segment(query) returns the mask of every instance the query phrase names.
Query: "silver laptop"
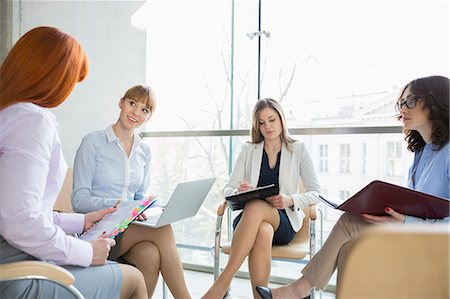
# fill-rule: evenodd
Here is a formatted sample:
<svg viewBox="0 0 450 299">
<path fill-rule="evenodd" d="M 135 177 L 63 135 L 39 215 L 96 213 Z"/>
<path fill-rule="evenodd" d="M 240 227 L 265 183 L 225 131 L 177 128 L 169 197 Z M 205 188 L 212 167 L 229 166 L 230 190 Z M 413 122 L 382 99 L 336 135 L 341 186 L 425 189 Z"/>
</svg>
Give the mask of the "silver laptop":
<svg viewBox="0 0 450 299">
<path fill-rule="evenodd" d="M 216 179 L 216 178 L 205 179 L 179 183 L 176 187 L 165 207 L 159 206 L 157 201 L 156 205 L 151 207 L 144 212 L 147 217 L 147 219 L 143 221 L 134 221 L 132 224 L 152 227 L 157 228 L 194 216 L 198 211 L 210 190 Z"/>
</svg>

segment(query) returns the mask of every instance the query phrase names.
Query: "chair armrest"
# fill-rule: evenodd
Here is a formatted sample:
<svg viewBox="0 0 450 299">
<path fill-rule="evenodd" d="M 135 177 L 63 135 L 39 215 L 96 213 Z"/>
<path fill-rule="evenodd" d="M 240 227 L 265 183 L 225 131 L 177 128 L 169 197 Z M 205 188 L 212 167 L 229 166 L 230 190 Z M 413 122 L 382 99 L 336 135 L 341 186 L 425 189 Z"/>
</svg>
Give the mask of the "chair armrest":
<svg viewBox="0 0 450 299">
<path fill-rule="evenodd" d="M 3 264 L 0 265 L 0 281 L 5 280 L 12 280 L 25 277 L 44 277 L 48 279 L 69 287 L 74 284 L 75 278 L 70 272 L 63 268 L 55 265 L 40 261 L 21 261 L 19 262 L 15 262 Z"/>
<path fill-rule="evenodd" d="M 316 220 L 317 218 L 317 206 L 315 203 L 314 205 L 310 205 L 309 208 L 309 216 L 310 220 Z"/>
<path fill-rule="evenodd" d="M 224 213 L 228 205 L 227 201 L 226 200 L 224 201 L 218 206 L 217 211 L 217 216 L 223 216 Z"/>
</svg>

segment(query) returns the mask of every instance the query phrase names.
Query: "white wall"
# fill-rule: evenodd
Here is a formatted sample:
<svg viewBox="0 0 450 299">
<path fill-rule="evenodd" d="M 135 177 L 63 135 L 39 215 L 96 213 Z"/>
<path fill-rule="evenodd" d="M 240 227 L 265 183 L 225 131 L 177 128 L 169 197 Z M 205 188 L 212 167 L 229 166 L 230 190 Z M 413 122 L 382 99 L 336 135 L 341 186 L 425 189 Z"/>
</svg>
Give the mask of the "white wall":
<svg viewBox="0 0 450 299">
<path fill-rule="evenodd" d="M 63 149 L 68 165 L 72 166 L 75 153 L 83 136 L 94 130 L 102 129 L 117 119 L 119 113 L 118 104 L 119 99 L 129 87 L 145 83 L 146 65 L 145 55 L 146 51 L 146 32 L 131 27 L 131 17 L 145 1 L 14 1 L 12 29 L 14 43 L 22 35 L 32 28 L 39 26 L 52 26 L 57 27 L 74 36 L 80 43 L 88 55 L 90 62 L 90 71 L 85 81 L 77 85 L 68 99 L 61 105 L 53 110 L 58 118 Z"/>
</svg>

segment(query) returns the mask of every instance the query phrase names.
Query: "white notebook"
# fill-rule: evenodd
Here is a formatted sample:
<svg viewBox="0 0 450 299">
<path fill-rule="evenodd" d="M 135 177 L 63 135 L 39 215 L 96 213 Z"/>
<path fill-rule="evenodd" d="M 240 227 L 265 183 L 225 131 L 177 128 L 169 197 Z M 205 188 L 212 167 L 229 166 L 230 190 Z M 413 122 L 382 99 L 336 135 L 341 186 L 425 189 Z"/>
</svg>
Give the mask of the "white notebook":
<svg viewBox="0 0 450 299">
<path fill-rule="evenodd" d="M 118 209 L 114 212 L 105 216 L 104 218 L 96 223 L 87 231 L 82 234 L 79 238 L 88 241 L 93 240 L 99 238 L 113 238 L 125 230 L 131 222 L 149 207 L 154 204 L 157 200 L 144 199 L 142 200 L 129 200 L 123 201 L 118 205 Z"/>
</svg>

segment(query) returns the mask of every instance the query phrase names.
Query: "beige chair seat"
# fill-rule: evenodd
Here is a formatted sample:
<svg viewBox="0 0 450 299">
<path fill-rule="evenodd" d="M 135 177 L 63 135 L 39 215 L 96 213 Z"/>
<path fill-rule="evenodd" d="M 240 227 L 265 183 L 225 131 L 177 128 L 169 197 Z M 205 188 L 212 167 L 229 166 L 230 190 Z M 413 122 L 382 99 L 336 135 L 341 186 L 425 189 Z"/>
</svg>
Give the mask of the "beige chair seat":
<svg viewBox="0 0 450 299">
<path fill-rule="evenodd" d="M 310 250 L 309 236 L 304 234 L 304 231 L 296 234 L 291 242 L 287 245 L 276 245 L 272 246 L 272 259 L 291 259 L 293 260 L 298 259 L 303 259 L 309 254 Z M 231 242 L 227 242 L 221 246 L 222 252 L 229 255 L 231 250 Z"/>
<path fill-rule="evenodd" d="M 413 298 L 422 298 L 445 299 L 450 298 L 450 280 L 449 271 L 450 263 L 449 259 L 450 251 L 450 228 L 448 224 L 423 225 L 380 225 L 367 230 L 355 243 L 350 250 L 348 257 L 342 270 L 337 286 L 337 298 L 382 298 L 386 299 Z"/>
</svg>

